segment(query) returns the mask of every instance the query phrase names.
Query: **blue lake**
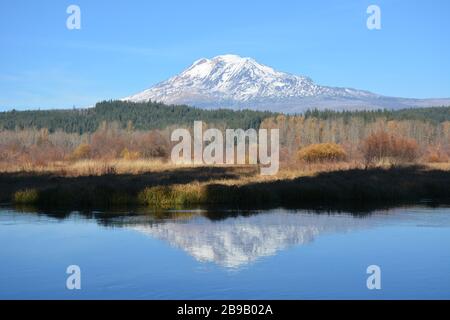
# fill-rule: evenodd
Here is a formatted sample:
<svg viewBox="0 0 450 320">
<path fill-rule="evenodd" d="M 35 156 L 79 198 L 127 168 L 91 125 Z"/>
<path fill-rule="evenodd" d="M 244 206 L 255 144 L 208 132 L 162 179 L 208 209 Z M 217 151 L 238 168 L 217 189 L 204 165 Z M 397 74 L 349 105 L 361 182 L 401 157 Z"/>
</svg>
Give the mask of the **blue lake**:
<svg viewBox="0 0 450 320">
<path fill-rule="evenodd" d="M 320 212 L 282 209 L 250 212 L 175 211 L 161 213 L 135 212 L 126 213 L 96 212 L 36 212 L 5 208 L 0 209 L 0 299 L 450 299 L 450 208 L 406 207 L 394 209 L 375 211 L 369 214 L 359 215 L 342 212 Z M 78 265 L 81 271 L 81 290 L 66 289 L 67 269 L 68 265 Z M 368 290 L 366 283 L 369 276 L 366 271 L 371 264 L 381 267 L 381 290 Z"/>
</svg>

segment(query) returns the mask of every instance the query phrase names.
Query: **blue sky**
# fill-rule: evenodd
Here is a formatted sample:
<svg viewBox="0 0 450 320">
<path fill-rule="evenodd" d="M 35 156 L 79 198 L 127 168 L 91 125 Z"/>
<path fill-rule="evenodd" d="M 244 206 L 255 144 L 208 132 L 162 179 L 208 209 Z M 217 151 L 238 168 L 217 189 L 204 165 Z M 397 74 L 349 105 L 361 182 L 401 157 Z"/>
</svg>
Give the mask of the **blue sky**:
<svg viewBox="0 0 450 320">
<path fill-rule="evenodd" d="M 143 90 L 178 73 L 200 58 L 230 53 L 251 57 L 278 70 L 311 77 L 318 84 L 359 88 L 390 96 L 425 98 L 450 96 L 450 1 L 446 0 L 331 0 L 299 1 L 229 0 L 225 1 L 147 0 L 110 1 L 104 0 L 40 1 L 17 0 L 0 2 L 0 110 L 42 108 L 84 107 L 104 99 L 120 98 Z M 371 3 L 380 6 L 382 15 L 382 30 L 368 30 L 366 26 L 367 15 L 366 10 Z M 66 29 L 67 7 L 76 3 L 81 9 L 81 30 Z"/>
</svg>

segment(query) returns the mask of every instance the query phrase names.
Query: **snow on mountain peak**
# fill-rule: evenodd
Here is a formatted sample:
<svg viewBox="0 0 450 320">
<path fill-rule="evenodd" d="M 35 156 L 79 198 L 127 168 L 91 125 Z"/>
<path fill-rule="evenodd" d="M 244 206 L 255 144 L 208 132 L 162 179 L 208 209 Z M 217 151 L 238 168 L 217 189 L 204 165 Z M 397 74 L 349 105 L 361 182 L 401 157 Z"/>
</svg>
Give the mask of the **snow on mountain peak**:
<svg viewBox="0 0 450 320">
<path fill-rule="evenodd" d="M 246 108 L 279 112 L 301 112 L 310 108 L 347 109 L 401 108 L 413 106 L 424 106 L 445 101 L 408 99 L 385 97 L 366 91 L 346 88 L 322 86 L 314 83 L 310 78 L 278 71 L 268 66 L 261 64 L 253 59 L 232 54 L 225 54 L 210 59 L 203 58 L 196 61 L 188 68 L 181 73 L 144 91 L 123 99 L 135 102 L 157 101 L 169 104 L 185 104 L 193 106 L 208 108 L 228 108 L 237 109 Z"/>
<path fill-rule="evenodd" d="M 202 98 L 208 100 L 222 101 L 227 100 L 246 101 L 263 98 L 302 96 L 311 96 L 320 93 L 320 87 L 314 84 L 309 78 L 291 75 L 286 73 L 276 71 L 272 68 L 261 64 L 250 58 L 245 58 L 235 55 L 228 54 L 215 57 L 211 59 L 203 58 L 197 61 L 180 74 L 151 88 L 125 99 L 138 102 L 142 101 L 155 100 L 170 103 L 178 103 L 191 97 Z"/>
</svg>

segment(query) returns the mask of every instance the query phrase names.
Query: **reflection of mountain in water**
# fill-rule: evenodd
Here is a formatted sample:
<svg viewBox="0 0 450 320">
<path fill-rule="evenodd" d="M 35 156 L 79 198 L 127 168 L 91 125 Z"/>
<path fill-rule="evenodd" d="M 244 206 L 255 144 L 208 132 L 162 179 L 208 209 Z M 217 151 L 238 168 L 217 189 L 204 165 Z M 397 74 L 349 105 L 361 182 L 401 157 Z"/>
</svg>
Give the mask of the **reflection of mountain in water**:
<svg viewBox="0 0 450 320">
<path fill-rule="evenodd" d="M 368 220 L 345 215 L 324 215 L 270 211 L 271 212 L 245 217 L 241 216 L 218 221 L 213 221 L 203 217 L 197 217 L 189 220 L 179 221 L 171 220 L 150 225 L 144 224 L 138 224 L 128 225 L 129 228 L 168 242 L 173 246 L 183 249 L 196 259 L 203 262 L 213 262 L 225 267 L 236 268 L 246 265 L 262 257 L 273 255 L 279 251 L 292 246 L 310 243 L 319 235 L 331 232 L 343 232 L 366 227 L 370 224 Z"/>
</svg>

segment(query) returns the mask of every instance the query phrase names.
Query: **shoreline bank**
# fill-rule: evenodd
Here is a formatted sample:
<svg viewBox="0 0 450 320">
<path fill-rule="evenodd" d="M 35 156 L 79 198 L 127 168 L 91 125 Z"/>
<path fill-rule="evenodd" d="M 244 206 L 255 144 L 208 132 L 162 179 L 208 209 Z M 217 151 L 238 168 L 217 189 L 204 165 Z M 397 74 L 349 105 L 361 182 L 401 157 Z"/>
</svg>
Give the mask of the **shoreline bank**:
<svg viewBox="0 0 450 320">
<path fill-rule="evenodd" d="M 291 178 L 260 180 L 253 176 L 255 169 L 242 169 L 218 167 L 204 167 L 182 168 L 139 174 L 113 174 L 97 176 L 66 177 L 49 174 L 17 173 L 0 173 L 0 203 L 43 206 L 106 207 L 141 205 L 158 208 L 173 208 L 199 206 L 264 207 L 303 207 L 311 205 L 324 206 L 333 206 L 342 204 L 367 205 L 374 203 L 398 204 L 415 203 L 425 200 L 429 201 L 450 203 L 450 171 L 435 169 L 423 166 L 410 166 L 406 167 L 338 170 Z"/>
</svg>

